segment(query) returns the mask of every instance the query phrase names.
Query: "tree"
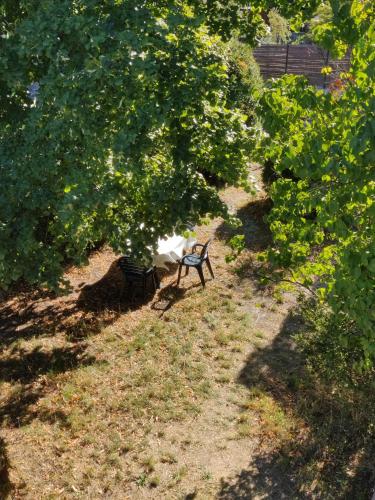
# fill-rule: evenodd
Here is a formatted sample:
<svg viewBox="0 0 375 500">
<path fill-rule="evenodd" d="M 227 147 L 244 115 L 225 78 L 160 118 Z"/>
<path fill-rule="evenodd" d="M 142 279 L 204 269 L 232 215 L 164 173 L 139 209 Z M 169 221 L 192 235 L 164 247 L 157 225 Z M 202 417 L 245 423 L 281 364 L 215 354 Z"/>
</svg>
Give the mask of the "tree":
<svg viewBox="0 0 375 500">
<path fill-rule="evenodd" d="M 258 99 L 263 87 L 263 81 L 261 76 L 259 67 L 253 55 L 253 51 L 249 45 L 233 38 L 226 44 L 226 53 L 229 79 L 228 92 L 228 100 L 233 106 L 242 110 L 247 117 L 247 122 L 252 124 L 258 119 L 256 111 Z"/>
<path fill-rule="evenodd" d="M 33 283 L 59 287 L 66 259 L 78 264 L 85 261 L 87 248 L 104 239 L 116 250 L 140 256 L 150 253 L 158 238 L 174 231 L 182 231 L 188 222 L 196 222 L 204 215 L 227 215 L 226 207 L 200 174 L 201 167 L 232 184 L 246 184 L 248 151 L 251 146 L 244 116 L 227 105 L 228 75 L 220 39 L 208 33 L 203 17 L 198 15 L 183 1 L 124 0 L 119 2 L 86 0 L 36 1 L 19 0 L 14 2 L 3 2 L 0 8 L 1 44 L 0 67 L 0 182 L 0 285 L 7 286 L 21 278 Z"/>
<path fill-rule="evenodd" d="M 268 34 L 260 41 L 264 44 L 285 44 L 289 41 L 291 34 L 289 27 L 289 23 L 287 19 L 280 15 L 276 9 L 271 9 L 268 15 Z"/>
<path fill-rule="evenodd" d="M 373 48 L 375 39 L 373 2 L 352 1 L 343 3 L 331 2 L 333 21 L 326 28 L 335 32 L 334 38 L 328 32 L 322 38 L 328 45 L 339 33 L 341 37 L 334 42 L 346 51 L 348 44 L 352 45 L 352 59 L 350 72 L 342 75 L 328 93 L 309 86 L 302 77 L 286 76 L 270 85 L 261 99 L 265 129 L 268 134 L 262 141 L 260 153 L 273 162 L 280 177 L 272 186 L 271 194 L 274 205 L 269 220 L 276 245 L 268 255 L 275 267 L 292 268 L 292 277 L 308 286 L 315 286 L 318 296 L 329 304 L 338 320 L 351 326 L 338 338 L 344 347 L 361 351 L 362 357 L 358 367 L 362 369 L 369 367 L 375 359 L 375 118 L 375 55 Z M 290 174 L 287 179 L 281 176 L 286 170 Z"/>
</svg>

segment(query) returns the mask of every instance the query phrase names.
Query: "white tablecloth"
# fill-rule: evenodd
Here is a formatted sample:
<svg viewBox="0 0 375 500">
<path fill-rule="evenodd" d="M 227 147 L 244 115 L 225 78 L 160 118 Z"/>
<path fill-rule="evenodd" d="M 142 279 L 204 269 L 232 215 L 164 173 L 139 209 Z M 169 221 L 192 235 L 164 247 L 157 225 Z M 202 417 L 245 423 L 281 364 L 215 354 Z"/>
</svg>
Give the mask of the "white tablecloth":
<svg viewBox="0 0 375 500">
<path fill-rule="evenodd" d="M 182 236 L 174 235 L 166 239 L 159 239 L 158 244 L 157 253 L 153 257 L 153 263 L 156 267 L 168 269 L 166 263 L 177 263 L 179 259 L 183 256 L 184 252 L 190 250 L 195 243 L 196 243 L 196 239 L 193 237 L 186 238 Z"/>
</svg>

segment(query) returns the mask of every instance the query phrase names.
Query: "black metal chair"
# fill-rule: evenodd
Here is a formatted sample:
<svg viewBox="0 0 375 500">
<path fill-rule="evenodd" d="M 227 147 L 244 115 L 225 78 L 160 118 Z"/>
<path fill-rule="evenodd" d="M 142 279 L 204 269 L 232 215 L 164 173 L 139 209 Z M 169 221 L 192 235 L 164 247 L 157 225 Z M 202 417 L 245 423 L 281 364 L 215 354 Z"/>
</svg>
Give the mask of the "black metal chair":
<svg viewBox="0 0 375 500">
<path fill-rule="evenodd" d="M 147 290 L 147 283 L 151 280 L 153 291 L 156 292 L 156 288 L 160 288 L 160 282 L 156 271 L 156 267 L 154 266 L 150 268 L 142 267 L 133 262 L 129 257 L 123 256 L 118 260 L 118 265 L 122 272 L 126 283 L 131 292 L 131 300 L 134 300 L 137 289 L 142 292 L 142 298 L 145 298 Z M 121 294 L 122 296 L 123 290 Z"/>
<path fill-rule="evenodd" d="M 208 248 L 212 240 L 208 240 L 204 245 L 198 243 L 193 246 L 191 255 L 190 253 L 181 258 L 179 265 L 178 275 L 177 286 L 179 286 L 181 275 L 182 267 L 186 266 L 186 275 L 188 275 L 190 267 L 196 268 L 200 278 L 203 287 L 205 287 L 205 280 L 203 272 L 203 265 L 205 262 L 213 279 L 214 279 L 214 275 L 209 258 L 208 253 Z M 196 249 L 200 246 L 202 248 L 200 253 L 196 253 Z"/>
</svg>

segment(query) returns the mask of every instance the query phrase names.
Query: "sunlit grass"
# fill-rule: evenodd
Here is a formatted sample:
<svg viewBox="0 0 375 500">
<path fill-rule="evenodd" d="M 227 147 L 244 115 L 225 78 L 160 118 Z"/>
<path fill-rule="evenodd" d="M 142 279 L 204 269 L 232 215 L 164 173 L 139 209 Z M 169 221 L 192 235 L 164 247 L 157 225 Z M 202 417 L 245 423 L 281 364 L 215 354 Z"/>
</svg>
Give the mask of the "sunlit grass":
<svg viewBox="0 0 375 500">
<path fill-rule="evenodd" d="M 272 447 L 277 447 L 284 443 L 289 441 L 292 437 L 292 432 L 295 427 L 296 423 L 291 415 L 288 415 L 274 397 L 268 393 L 258 388 L 254 388 L 249 391 L 248 399 L 242 405 L 242 411 L 238 419 L 238 432 L 240 437 L 261 436 L 262 441 L 272 445 Z"/>
<path fill-rule="evenodd" d="M 87 343 L 86 354 L 91 359 L 91 363 L 79 365 L 68 371 L 48 373 L 46 380 L 50 388 L 39 398 L 32 421 L 21 428 L 27 437 L 30 449 L 52 463 L 55 456 L 60 466 L 50 468 L 50 482 L 57 487 L 52 491 L 81 492 L 94 495 L 95 489 L 111 491 L 124 480 L 133 481 L 140 486 L 159 488 L 160 479 L 157 466 L 163 463 L 176 468 L 170 480 L 172 486 L 180 483 L 188 472 L 185 466 L 177 466 L 177 459 L 172 452 L 167 451 L 159 458 L 147 454 L 147 437 L 153 430 L 153 423 L 177 422 L 200 413 L 203 402 L 224 385 L 234 382 L 231 357 L 241 351 L 252 335 L 252 318 L 242 311 L 226 288 L 219 283 L 213 283 L 204 290 L 195 288 L 162 317 L 146 310 L 137 322 L 128 325 L 125 317 L 105 328 Z M 9 384 L 8 391 L 16 399 L 18 390 L 22 392 L 22 385 Z M 43 485 L 43 480 L 35 477 L 35 485 L 31 482 L 31 491 Z M 132 465 L 127 476 L 124 460 L 131 461 Z"/>
</svg>

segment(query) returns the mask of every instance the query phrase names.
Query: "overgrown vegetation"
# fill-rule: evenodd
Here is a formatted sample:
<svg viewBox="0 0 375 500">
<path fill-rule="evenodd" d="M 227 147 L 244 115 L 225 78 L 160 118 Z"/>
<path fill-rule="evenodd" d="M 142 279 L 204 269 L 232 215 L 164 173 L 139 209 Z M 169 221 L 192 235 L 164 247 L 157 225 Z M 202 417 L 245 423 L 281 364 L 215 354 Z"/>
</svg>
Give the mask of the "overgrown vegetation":
<svg viewBox="0 0 375 500">
<path fill-rule="evenodd" d="M 228 98 L 231 105 L 240 108 L 247 117 L 247 123 L 254 126 L 258 120 L 256 109 L 257 105 L 263 86 L 263 82 L 258 65 L 254 57 L 250 46 L 234 38 L 227 44 L 227 48 L 229 87 Z"/>
<path fill-rule="evenodd" d="M 318 303 L 316 299 L 303 297 L 301 301 L 300 311 L 305 321 L 305 330 L 295 338 L 303 353 L 312 372 L 319 375 L 320 379 L 339 385 L 337 386 L 356 388 L 360 390 L 365 389 L 369 391 L 374 388 L 373 383 L 375 374 L 373 366 L 363 373 L 358 369 L 363 357 L 363 352 L 359 344 L 350 340 L 361 336 L 356 323 L 344 315 L 335 315 L 330 308 Z M 347 338 L 347 342 L 342 342 L 342 337 Z"/>
<path fill-rule="evenodd" d="M 333 4 L 333 22 L 327 28 L 334 38 L 341 41 L 343 49 L 349 44 L 353 45 L 352 64 L 349 73 L 343 75 L 338 85 L 329 93 L 310 87 L 302 77 L 286 76 L 271 84 L 262 96 L 265 136 L 259 153 L 270 161 L 279 177 L 272 185 L 271 195 L 274 206 L 268 218 L 276 246 L 268 255 L 271 262 L 290 271 L 293 279 L 313 288 L 322 301 L 328 303 L 337 319 L 337 325 L 347 322 L 351 327 L 341 330 L 341 335 L 336 335 L 336 341 L 355 352 L 362 351 L 362 359 L 355 364 L 358 370 L 371 369 L 375 357 L 375 318 L 374 314 L 375 292 L 375 174 L 374 157 L 375 145 L 374 88 L 374 8 L 372 2 L 354 2 L 350 8 L 338 10 Z"/>
</svg>

